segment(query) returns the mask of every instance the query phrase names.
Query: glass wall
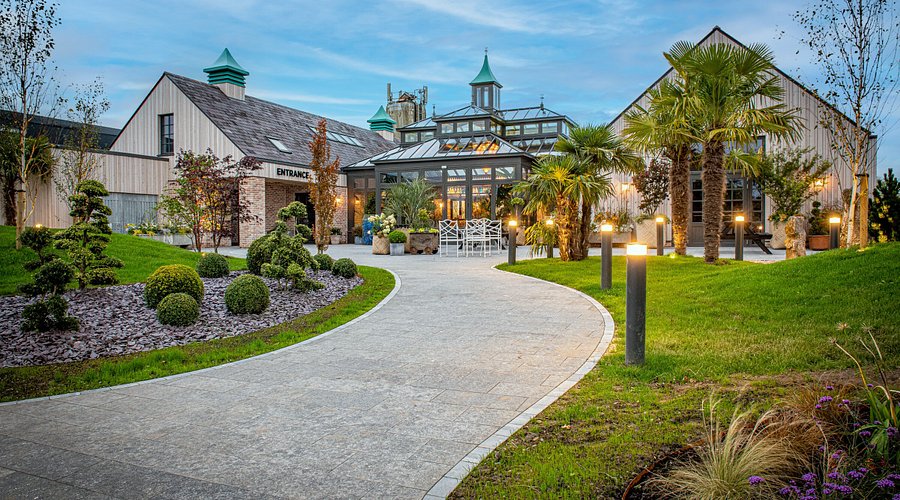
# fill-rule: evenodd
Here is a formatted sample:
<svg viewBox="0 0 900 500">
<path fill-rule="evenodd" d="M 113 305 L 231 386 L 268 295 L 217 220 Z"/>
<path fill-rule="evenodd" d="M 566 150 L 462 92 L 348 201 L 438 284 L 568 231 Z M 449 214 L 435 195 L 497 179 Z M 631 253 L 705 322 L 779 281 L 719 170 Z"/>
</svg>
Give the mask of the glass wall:
<svg viewBox="0 0 900 500">
<path fill-rule="evenodd" d="M 465 185 L 449 185 L 447 189 L 446 201 L 447 205 L 447 218 L 452 219 L 466 219 L 467 190 Z"/>
<path fill-rule="evenodd" d="M 489 184 L 472 185 L 472 218 L 491 218 L 492 210 L 492 186 Z"/>
</svg>

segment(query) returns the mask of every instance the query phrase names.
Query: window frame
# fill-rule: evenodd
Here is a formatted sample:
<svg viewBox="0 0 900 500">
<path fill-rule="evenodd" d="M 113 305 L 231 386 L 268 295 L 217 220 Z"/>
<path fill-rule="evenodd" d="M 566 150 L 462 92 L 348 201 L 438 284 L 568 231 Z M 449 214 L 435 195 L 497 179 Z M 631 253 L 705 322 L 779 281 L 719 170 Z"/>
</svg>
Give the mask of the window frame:
<svg viewBox="0 0 900 500">
<path fill-rule="evenodd" d="M 158 114 L 159 138 L 159 155 L 162 156 L 174 155 L 174 113 Z M 165 123 L 166 119 L 169 119 L 169 124 Z M 167 143 L 166 139 L 172 141 Z M 169 146 L 168 150 L 165 146 Z"/>
</svg>

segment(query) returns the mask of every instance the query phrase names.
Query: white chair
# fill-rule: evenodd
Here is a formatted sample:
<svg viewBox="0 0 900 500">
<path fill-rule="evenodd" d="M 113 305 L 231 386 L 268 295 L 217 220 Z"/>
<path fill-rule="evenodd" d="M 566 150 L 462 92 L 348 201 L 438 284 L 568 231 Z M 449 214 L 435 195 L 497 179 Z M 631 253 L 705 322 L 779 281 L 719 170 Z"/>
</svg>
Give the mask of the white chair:
<svg viewBox="0 0 900 500">
<path fill-rule="evenodd" d="M 488 255 L 489 247 L 491 243 L 491 238 L 488 232 L 488 223 L 487 219 L 475 219 L 467 221 L 465 235 L 466 256 L 468 256 L 470 249 L 475 253 L 475 247 L 480 244 L 482 256 Z"/>
<path fill-rule="evenodd" d="M 489 220 L 488 223 L 488 233 L 490 237 L 491 241 L 490 245 L 492 250 L 494 245 L 496 242 L 498 254 L 502 252 L 502 221 L 498 220 Z"/>
<path fill-rule="evenodd" d="M 456 254 L 458 258 L 460 248 L 465 242 L 464 236 L 456 221 L 448 219 L 439 221 L 439 245 L 441 256 L 443 256 L 447 253 L 444 249 L 445 245 L 452 244 L 456 249 Z"/>
</svg>

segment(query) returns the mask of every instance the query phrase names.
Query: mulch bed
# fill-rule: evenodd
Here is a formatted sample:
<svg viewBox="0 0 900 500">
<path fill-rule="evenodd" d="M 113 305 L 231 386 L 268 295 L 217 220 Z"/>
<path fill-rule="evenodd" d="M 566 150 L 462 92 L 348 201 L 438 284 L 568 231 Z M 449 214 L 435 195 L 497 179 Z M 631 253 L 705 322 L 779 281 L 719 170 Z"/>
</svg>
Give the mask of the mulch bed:
<svg viewBox="0 0 900 500">
<path fill-rule="evenodd" d="M 24 307 L 35 299 L 21 296 L 0 296 L 0 367 L 16 367 L 76 361 L 131 353 L 244 334 L 286 322 L 331 304 L 363 281 L 358 277 L 350 279 L 335 276 L 328 272 L 309 272 L 310 277 L 324 284 L 326 288 L 308 293 L 278 290 L 274 280 L 263 279 L 269 285 L 271 304 L 262 314 L 236 316 L 227 312 L 224 302 L 224 291 L 228 284 L 241 273 L 232 273 L 225 278 L 204 279 L 205 295 L 200 308 L 200 318 L 193 326 L 177 327 L 162 325 L 157 321 L 154 310 L 147 307 L 143 301 L 143 283 L 66 292 L 65 297 L 70 303 L 69 313 L 79 318 L 82 327 L 77 332 L 23 332 L 21 314 Z"/>
</svg>

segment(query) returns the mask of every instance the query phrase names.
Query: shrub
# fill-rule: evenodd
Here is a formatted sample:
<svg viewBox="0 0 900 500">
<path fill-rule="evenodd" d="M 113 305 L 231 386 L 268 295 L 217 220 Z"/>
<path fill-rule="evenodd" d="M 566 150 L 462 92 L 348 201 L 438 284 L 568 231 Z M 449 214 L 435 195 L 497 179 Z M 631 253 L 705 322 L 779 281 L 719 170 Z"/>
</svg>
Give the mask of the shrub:
<svg viewBox="0 0 900 500">
<path fill-rule="evenodd" d="M 317 290 L 324 288 L 324 284 L 310 278 L 309 278 L 304 270 L 300 265 L 294 263 L 289 265 L 285 272 L 287 279 L 289 279 L 294 290 L 302 292 Z"/>
<path fill-rule="evenodd" d="M 34 275 L 34 282 L 20 286 L 20 291 L 28 295 L 61 294 L 65 289 L 67 284 L 75 278 L 75 271 L 73 267 L 67 263 L 59 259 L 54 259 L 40 266 Z"/>
<path fill-rule="evenodd" d="M 26 227 L 21 234 L 21 239 L 22 245 L 31 249 L 37 254 L 37 260 L 26 262 L 24 266 L 26 270 L 33 271 L 42 265 L 56 258 L 56 255 L 52 253 L 53 235 L 48 228 L 42 226 Z"/>
<path fill-rule="evenodd" d="M 296 234 L 302 238 L 304 242 L 308 242 L 312 241 L 312 229 L 308 226 L 304 224 L 296 224 Z"/>
<path fill-rule="evenodd" d="M 201 256 L 197 263 L 196 268 L 199 276 L 206 278 L 219 278 L 227 276 L 230 271 L 227 259 L 222 255 L 215 253 L 206 253 Z"/>
<path fill-rule="evenodd" d="M 22 314 L 24 322 L 22 327 L 24 331 L 36 331 L 43 332 L 51 330 L 76 330 L 80 327 L 78 319 L 67 314 L 68 307 L 68 303 L 61 295 L 55 295 L 47 299 L 38 301 L 25 307 Z"/>
<path fill-rule="evenodd" d="M 224 297 L 227 310 L 233 314 L 257 314 L 263 312 L 269 305 L 269 290 L 265 283 L 257 276 L 250 274 L 245 274 L 238 277 L 227 286 Z"/>
<path fill-rule="evenodd" d="M 146 283 L 144 294 L 145 301 L 149 307 L 156 308 L 160 301 L 169 294 L 183 292 L 194 298 L 198 304 L 202 301 L 204 293 L 204 285 L 196 271 L 188 266 L 177 264 L 162 266 L 152 273 Z"/>
<path fill-rule="evenodd" d="M 390 232 L 388 236 L 390 243 L 405 243 L 407 239 L 406 234 L 399 230 L 395 230 Z"/>
<path fill-rule="evenodd" d="M 334 259 L 330 256 L 326 254 L 318 254 L 312 257 L 318 265 L 318 269 L 325 271 L 330 271 L 334 263 Z"/>
<path fill-rule="evenodd" d="M 350 258 L 341 258 L 334 262 L 332 269 L 334 275 L 346 278 L 354 278 L 358 273 L 356 264 Z"/>
<path fill-rule="evenodd" d="M 252 242 L 248 249 L 247 258 L 247 266 L 249 271 L 254 274 L 259 275 L 263 264 L 271 260 L 274 248 L 270 240 L 270 236 L 266 235 Z"/>
<path fill-rule="evenodd" d="M 156 313 L 158 321 L 162 324 L 176 326 L 189 326 L 196 322 L 199 316 L 199 305 L 193 297 L 185 293 L 178 292 L 170 294 L 165 297 L 159 302 Z"/>
</svg>

